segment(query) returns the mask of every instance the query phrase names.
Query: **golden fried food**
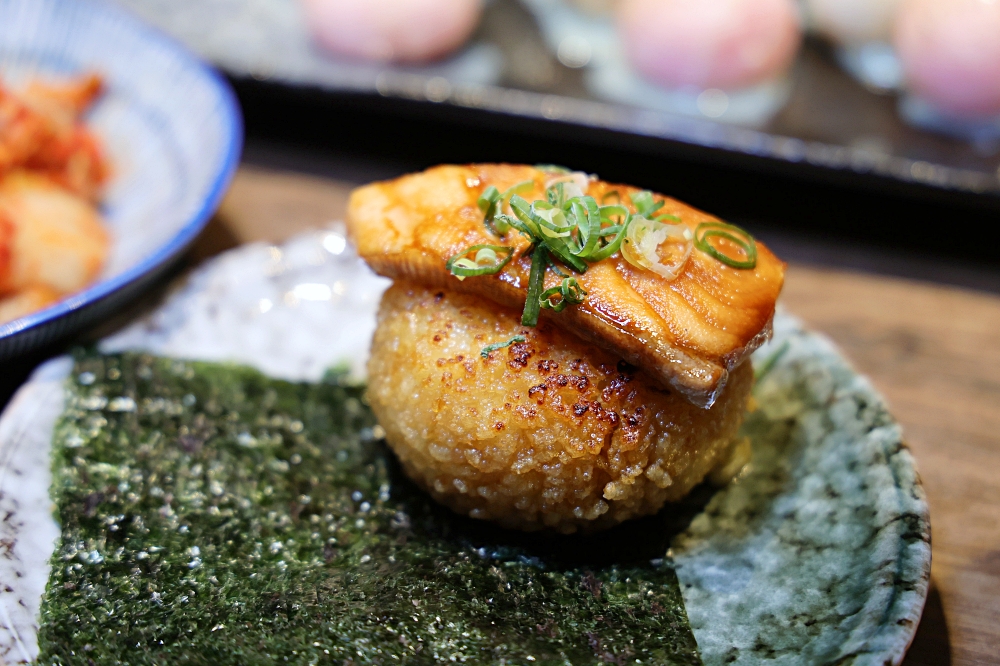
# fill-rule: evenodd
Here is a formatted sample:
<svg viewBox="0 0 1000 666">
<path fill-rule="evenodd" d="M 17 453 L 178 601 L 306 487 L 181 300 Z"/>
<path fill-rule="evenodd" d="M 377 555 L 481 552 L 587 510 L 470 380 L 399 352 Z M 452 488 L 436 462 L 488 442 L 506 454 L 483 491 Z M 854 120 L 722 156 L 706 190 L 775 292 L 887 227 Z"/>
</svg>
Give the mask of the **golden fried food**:
<svg viewBox="0 0 1000 666">
<path fill-rule="evenodd" d="M 0 323 L 19 317 L 87 286 L 98 276 L 109 254 L 110 240 L 95 204 L 110 171 L 98 138 L 86 128 L 81 117 L 102 90 L 102 80 L 93 74 L 59 82 L 33 81 L 16 94 L 0 84 Z"/>
<path fill-rule="evenodd" d="M 93 74 L 58 83 L 32 82 L 23 91 L 16 94 L 0 85 L 0 177 L 11 170 L 26 169 L 43 173 L 56 182 L 79 195 L 96 201 L 109 172 L 99 141 L 84 125 L 80 117 L 102 90 L 101 79 Z"/>
<path fill-rule="evenodd" d="M 398 282 L 383 295 L 369 363 L 369 400 L 389 443 L 409 475 L 439 501 L 460 513 L 521 529 L 551 528 L 562 532 L 605 527 L 659 510 L 666 502 L 680 499 L 714 470 L 728 466 L 738 470 L 744 460 L 733 461 L 734 455 L 747 455 L 746 447 L 736 446 L 736 437 L 754 379 L 749 361 L 736 368 L 711 410 L 696 406 L 679 393 L 658 387 L 645 373 L 543 320 L 535 329 L 520 325 L 520 311 L 497 306 L 479 297 Z M 481 355 L 484 346 L 522 335 L 525 341 Z"/>
<path fill-rule="evenodd" d="M 0 298 L 0 324 L 16 319 L 46 307 L 59 300 L 59 294 L 47 286 L 32 286 L 9 296 Z"/>
<path fill-rule="evenodd" d="M 587 296 L 583 302 L 557 313 L 543 309 L 542 318 L 645 370 L 654 381 L 678 391 L 703 406 L 711 405 L 736 367 L 768 337 L 777 298 L 783 284 L 784 264 L 758 241 L 754 267 L 737 269 L 701 252 L 692 253 L 674 280 L 634 266 L 617 253 L 588 267 L 585 273 L 573 276 Z M 477 200 L 491 184 L 502 191 L 522 181 L 532 181 L 521 194 L 528 202 L 544 198 L 553 173 L 536 167 L 488 164 L 442 167 L 357 189 L 350 199 L 347 224 L 362 257 L 381 275 L 480 296 L 506 307 L 518 309 L 525 305 L 531 261 L 528 240 L 512 230 L 501 241 L 515 248 L 514 257 L 499 273 L 459 280 L 445 267 L 448 259 L 474 245 L 501 242 L 486 229 Z M 637 212 L 630 198 L 640 192 L 637 188 L 588 179 L 583 192 L 599 202 L 619 201 L 633 213 Z M 680 223 L 695 233 L 701 223 L 719 223 L 718 219 L 670 198 L 653 195 L 664 202 L 659 212 L 678 217 Z M 555 287 L 561 278 L 552 270 L 545 276 L 545 288 Z"/>
<path fill-rule="evenodd" d="M 63 294 L 78 291 L 94 280 L 103 266 L 109 252 L 109 236 L 96 209 L 86 200 L 65 190 L 45 177 L 18 170 L 0 180 L 0 214 L 13 226 L 9 267 L 0 276 L 0 294 L 35 287 L 45 287 Z"/>
</svg>

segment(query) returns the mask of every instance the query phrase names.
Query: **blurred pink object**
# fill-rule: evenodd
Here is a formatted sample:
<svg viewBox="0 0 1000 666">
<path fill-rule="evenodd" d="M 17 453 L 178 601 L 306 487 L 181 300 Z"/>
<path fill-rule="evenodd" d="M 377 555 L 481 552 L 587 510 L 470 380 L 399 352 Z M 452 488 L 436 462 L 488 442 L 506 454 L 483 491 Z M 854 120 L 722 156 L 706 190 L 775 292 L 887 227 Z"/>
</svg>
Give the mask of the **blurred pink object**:
<svg viewBox="0 0 1000 666">
<path fill-rule="evenodd" d="M 321 46 L 337 55 L 382 62 L 388 61 L 414 63 L 437 59 L 460 47 L 470 36 L 478 24 L 482 11 L 482 0 L 301 0 L 310 30 Z"/>
<path fill-rule="evenodd" d="M 634 67 L 648 79 L 668 87 L 690 85 L 702 88 L 719 88 L 730 89 L 750 86 L 777 76 L 791 64 L 801 41 L 801 25 L 795 0 L 622 0 L 618 13 L 619 29 L 627 56 Z"/>
<path fill-rule="evenodd" d="M 1000 113 L 1000 0 L 904 0 L 895 23 L 894 42 L 903 64 L 909 86 L 915 94 L 944 112 L 959 116 L 994 115 Z"/>
</svg>

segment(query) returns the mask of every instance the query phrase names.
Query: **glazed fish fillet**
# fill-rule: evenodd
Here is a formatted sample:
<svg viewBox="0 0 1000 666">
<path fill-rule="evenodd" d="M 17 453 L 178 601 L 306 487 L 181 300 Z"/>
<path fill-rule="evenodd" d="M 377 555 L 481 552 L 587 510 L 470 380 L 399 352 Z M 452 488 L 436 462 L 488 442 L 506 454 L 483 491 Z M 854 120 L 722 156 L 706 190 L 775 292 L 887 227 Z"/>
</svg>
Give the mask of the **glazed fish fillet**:
<svg viewBox="0 0 1000 666">
<path fill-rule="evenodd" d="M 734 368 L 767 339 L 786 266 L 758 241 L 756 266 L 752 269 L 733 268 L 695 249 L 679 275 L 671 280 L 631 265 L 619 253 L 589 266 L 585 273 L 575 276 L 587 295 L 584 302 L 557 313 L 543 309 L 541 317 L 645 370 L 654 380 L 677 390 L 697 405 L 711 406 Z M 512 229 L 501 241 L 486 229 L 477 200 L 490 184 L 501 191 L 530 179 L 535 187 L 518 193 L 528 201 L 543 199 L 554 174 L 529 166 L 487 164 L 441 167 L 360 188 L 350 196 L 347 223 L 360 254 L 379 274 L 483 297 L 510 308 L 524 307 L 531 261 L 528 240 Z M 514 258 L 500 273 L 458 279 L 444 266 L 449 258 L 475 244 L 499 244 L 516 247 Z M 602 202 L 615 199 L 636 212 L 629 197 L 640 189 L 589 179 L 585 193 Z M 675 215 L 694 232 L 699 223 L 719 220 L 671 198 L 653 195 L 665 202 L 659 212 Z M 559 284 L 559 277 L 548 270 L 545 288 Z"/>
</svg>

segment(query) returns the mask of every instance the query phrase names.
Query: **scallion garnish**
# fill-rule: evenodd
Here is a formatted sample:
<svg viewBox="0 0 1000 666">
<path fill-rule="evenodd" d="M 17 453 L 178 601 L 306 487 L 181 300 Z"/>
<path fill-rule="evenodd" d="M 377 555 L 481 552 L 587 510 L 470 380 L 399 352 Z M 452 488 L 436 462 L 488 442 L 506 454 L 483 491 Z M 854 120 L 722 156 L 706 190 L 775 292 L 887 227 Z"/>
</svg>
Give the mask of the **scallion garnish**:
<svg viewBox="0 0 1000 666">
<path fill-rule="evenodd" d="M 583 302 L 587 292 L 582 289 L 576 279 L 570 277 L 562 280 L 561 284 L 546 290 L 540 295 L 540 308 L 550 309 L 556 312 L 561 312 L 568 304 L 579 304 Z M 551 299 L 557 296 L 560 298 L 554 302 Z"/>
<path fill-rule="evenodd" d="M 756 267 L 757 257 L 757 252 L 755 240 L 748 232 L 736 226 L 722 222 L 703 222 L 696 227 L 694 242 L 696 248 L 731 267 L 742 269 L 752 269 Z M 725 239 L 736 245 L 743 253 L 744 259 L 729 256 L 711 244 L 710 239 L 719 238 Z"/>
<path fill-rule="evenodd" d="M 481 352 L 481 356 L 485 359 L 489 358 L 490 353 L 510 346 L 516 343 L 522 343 L 526 341 L 525 335 L 515 335 L 508 340 L 501 342 L 493 343 L 482 348 Z"/>
<path fill-rule="evenodd" d="M 534 327 L 537 323 L 540 310 L 540 299 L 544 282 L 544 276 L 550 260 L 547 251 L 543 245 L 539 244 L 534 247 L 532 254 L 532 259 L 525 305 L 522 315 L 522 325 Z"/>
<path fill-rule="evenodd" d="M 505 246 L 485 244 L 474 245 L 451 257 L 446 263 L 446 269 L 462 281 L 467 277 L 496 274 L 506 266 L 513 258 L 514 248 Z M 503 253 L 507 255 L 501 260 L 496 253 Z M 471 253 L 475 253 L 474 258 L 468 258 Z"/>
<path fill-rule="evenodd" d="M 648 191 L 639 191 L 630 197 L 636 213 L 631 213 L 617 190 L 602 195 L 601 204 L 585 193 L 589 177 L 585 174 L 554 165 L 537 165 L 538 169 L 553 176 L 546 183 L 545 198 L 529 202 L 519 194 L 535 187 L 535 181 L 523 181 L 502 192 L 495 186 L 487 186 L 476 202 L 484 217 L 484 224 L 490 233 L 502 238 L 512 227 L 530 242 L 531 266 L 522 322 L 526 326 L 536 326 L 541 308 L 559 312 L 569 305 L 582 303 L 587 295 L 577 280 L 560 269 L 561 265 L 578 274 L 586 272 L 589 264 L 604 260 L 619 251 L 629 263 L 671 279 L 676 278 L 684 267 L 693 246 L 733 268 L 753 268 L 756 264 L 756 246 L 753 237 L 738 227 L 719 222 L 701 223 L 694 235 L 676 214 L 657 213 L 666 203 Z M 482 244 L 473 246 L 449 259 L 446 268 L 459 278 L 498 273 L 513 259 L 514 247 Z M 746 259 L 730 256 L 710 243 L 713 238 L 724 238 L 741 249 Z M 560 285 L 544 290 L 545 275 L 549 268 L 562 279 Z M 489 351 L 512 344 L 508 342 L 497 346 L 484 347 L 484 357 Z M 664 243 L 670 243 L 669 257 L 662 256 Z"/>
<path fill-rule="evenodd" d="M 662 207 L 666 203 L 662 200 L 658 201 L 654 200 L 652 192 L 644 190 L 630 196 L 638 214 L 649 219 L 654 219 L 654 213 Z"/>
<path fill-rule="evenodd" d="M 497 231 L 493 225 L 493 220 L 497 211 L 497 205 L 501 197 L 500 191 L 494 186 L 490 184 L 483 192 L 477 200 L 477 205 L 484 214 L 484 222 L 489 230 L 494 233 Z"/>
<path fill-rule="evenodd" d="M 548 269 L 550 270 L 560 278 L 566 278 L 571 276 L 562 270 L 556 262 L 552 260 L 550 255 L 548 265 Z"/>
<path fill-rule="evenodd" d="M 518 183 L 501 193 L 494 185 L 486 188 L 477 201 L 477 205 L 484 214 L 484 224 L 489 232 L 501 237 L 505 235 L 510 226 L 508 216 L 503 213 L 503 208 L 512 195 L 529 189 L 534 186 L 534 181 L 529 180 Z"/>
<path fill-rule="evenodd" d="M 652 271 L 669 281 L 675 279 L 685 267 L 692 250 L 692 234 L 690 228 L 683 224 L 669 224 L 636 215 L 629 226 L 621 248 L 622 257 L 629 263 L 637 267 Z"/>
</svg>

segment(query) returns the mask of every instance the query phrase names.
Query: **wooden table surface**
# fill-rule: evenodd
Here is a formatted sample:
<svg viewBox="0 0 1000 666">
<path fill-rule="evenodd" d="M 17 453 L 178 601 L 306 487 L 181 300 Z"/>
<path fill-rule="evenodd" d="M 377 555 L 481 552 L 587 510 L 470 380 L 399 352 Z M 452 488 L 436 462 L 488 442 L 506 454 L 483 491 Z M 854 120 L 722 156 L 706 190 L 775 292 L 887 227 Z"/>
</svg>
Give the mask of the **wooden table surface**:
<svg viewBox="0 0 1000 666">
<path fill-rule="evenodd" d="M 791 262 L 783 296 L 785 306 L 815 329 L 832 337 L 858 369 L 871 378 L 905 428 L 905 436 L 916 457 L 930 502 L 933 540 L 932 588 L 918 632 L 904 665 L 1000 664 L 1000 296 L 844 270 L 827 269 Z M 239 173 L 217 217 L 194 249 L 194 258 L 210 255 L 236 244 L 258 240 L 279 241 L 299 231 L 324 225 L 343 216 L 348 192 L 358 183 L 245 166 Z"/>
</svg>

